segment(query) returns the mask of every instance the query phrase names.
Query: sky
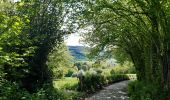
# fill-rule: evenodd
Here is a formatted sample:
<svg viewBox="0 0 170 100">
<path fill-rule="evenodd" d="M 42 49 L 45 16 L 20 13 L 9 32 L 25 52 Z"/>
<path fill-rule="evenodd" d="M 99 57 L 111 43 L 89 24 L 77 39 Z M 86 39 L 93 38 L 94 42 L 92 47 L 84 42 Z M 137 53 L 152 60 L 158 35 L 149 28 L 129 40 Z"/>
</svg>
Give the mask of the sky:
<svg viewBox="0 0 170 100">
<path fill-rule="evenodd" d="M 80 43 L 80 41 L 81 37 L 79 35 L 75 34 L 72 34 L 68 36 L 65 40 L 66 45 L 71 46 L 82 46 L 84 45 Z"/>
<path fill-rule="evenodd" d="M 12 0 L 15 2 L 19 1 L 21 0 Z"/>
<path fill-rule="evenodd" d="M 79 41 L 83 38 L 78 34 L 82 33 L 80 34 L 86 33 L 92 31 L 93 26 L 92 28 L 92 26 L 89 26 L 82 29 L 80 29 L 76 32 L 78 33 L 71 33 L 73 34 L 69 35 L 67 39 L 65 39 L 65 41 L 66 45 L 71 46 L 87 46 L 89 45 L 81 42 Z"/>
</svg>

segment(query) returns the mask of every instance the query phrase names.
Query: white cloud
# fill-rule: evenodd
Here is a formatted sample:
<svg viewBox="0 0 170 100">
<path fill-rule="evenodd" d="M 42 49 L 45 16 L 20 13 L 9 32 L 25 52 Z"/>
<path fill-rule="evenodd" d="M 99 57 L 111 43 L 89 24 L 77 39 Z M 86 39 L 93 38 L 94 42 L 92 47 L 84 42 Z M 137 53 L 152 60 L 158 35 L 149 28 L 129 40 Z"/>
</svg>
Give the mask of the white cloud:
<svg viewBox="0 0 170 100">
<path fill-rule="evenodd" d="M 81 37 L 75 34 L 70 34 L 72 35 L 68 36 L 67 40 L 66 38 L 65 41 L 66 45 L 73 46 L 82 46 L 84 45 L 80 43 L 80 41 Z"/>
</svg>

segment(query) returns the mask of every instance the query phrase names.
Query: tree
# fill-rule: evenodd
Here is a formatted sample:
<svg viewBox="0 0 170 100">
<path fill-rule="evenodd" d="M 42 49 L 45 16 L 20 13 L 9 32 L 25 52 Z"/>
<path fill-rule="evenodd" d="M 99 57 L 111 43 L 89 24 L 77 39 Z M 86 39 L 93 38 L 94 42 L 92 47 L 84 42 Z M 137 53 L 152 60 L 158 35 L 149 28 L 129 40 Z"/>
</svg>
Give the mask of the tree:
<svg viewBox="0 0 170 100">
<path fill-rule="evenodd" d="M 50 68 L 53 72 L 53 77 L 56 78 L 62 78 L 66 73 L 65 69 L 66 70 L 72 67 L 73 63 L 72 65 L 73 58 L 70 53 L 67 46 L 63 43 L 61 44 L 57 47 L 58 46 L 54 47 L 54 48 L 50 53 L 48 57 L 48 61 L 47 64 L 49 68 L 50 66 Z"/>
<path fill-rule="evenodd" d="M 20 2 L 3 1 L 5 0 L 1 1 L 1 2 L 0 13 L 0 22 L 1 20 L 0 30 L 2 34 L 1 39 L 1 51 L 3 51 L 2 56 L 3 69 L 5 73 L 7 73 L 6 77 L 10 81 L 20 81 L 21 87 L 26 88 L 30 92 L 34 92 L 40 88 L 45 84 L 52 84 L 52 73 L 50 67 L 47 66 L 46 61 L 47 63 L 49 53 L 53 50 L 54 47 L 59 47 L 63 41 L 64 36 L 70 33 L 69 31 L 64 28 L 67 20 L 65 19 L 68 12 L 68 3 L 64 1 L 48 0 L 50 1 L 34 0 L 29 1 L 27 0 L 23 0 Z"/>
<path fill-rule="evenodd" d="M 0 11 L 0 34 L 1 32 L 0 38 L 0 42 L 1 42 L 0 46 L 1 50 L 0 49 L 1 55 L 0 60 L 1 66 L 3 73 L 6 73 L 4 77 L 9 80 L 11 81 L 15 81 L 20 82 L 21 78 L 27 73 L 28 69 L 27 66 L 26 68 L 27 63 L 25 60 L 25 58 L 32 56 L 32 55 L 34 52 L 34 46 L 32 46 L 32 43 L 27 33 L 22 31 L 23 29 L 27 29 L 24 27 L 29 23 L 29 19 L 25 17 L 19 16 L 13 12 L 14 13 L 9 12 L 12 11 L 14 9 L 12 5 L 12 3 L 10 3 L 6 1 L 7 2 L 0 3 L 4 5 L 5 6 L 0 6 L 4 9 Z M 11 7 L 10 10 L 5 10 L 6 8 L 6 5 L 8 5 L 7 7 Z"/>
<path fill-rule="evenodd" d="M 122 49 L 124 52 L 130 56 L 134 64 L 137 71 L 138 80 L 143 81 L 147 83 L 153 83 L 162 84 L 162 87 L 167 89 L 170 88 L 169 64 L 169 57 L 168 48 L 170 35 L 167 33 L 170 31 L 169 27 L 169 18 L 170 10 L 169 1 L 159 0 L 149 0 L 151 1 L 146 0 L 140 1 L 142 0 L 119 0 L 115 1 L 107 0 L 97 0 L 95 1 L 88 1 L 82 4 L 84 5 L 83 14 L 83 18 L 87 19 L 84 20 L 85 26 L 91 26 L 91 32 L 85 33 L 86 40 L 94 49 L 96 51 L 109 50 L 105 48 L 111 49 L 118 48 Z"/>
<path fill-rule="evenodd" d="M 43 84 L 47 83 L 52 84 L 52 73 L 48 66 L 47 66 L 46 62 L 48 59 L 48 54 L 50 53 L 54 46 L 58 46 L 57 47 L 61 44 L 63 40 L 63 36 L 69 33 L 68 31 L 62 30 L 62 26 L 64 25 L 64 20 L 67 13 L 65 5 L 67 4 L 63 1 L 49 0 L 50 1 L 34 0 L 30 1 L 26 0 L 23 0 L 23 2 L 19 2 L 19 5 L 22 5 L 18 7 L 18 13 L 25 15 L 30 19 L 30 23 L 26 25 L 29 27 L 28 33 L 30 37 L 33 42 L 32 46 L 36 46 L 35 54 L 31 57 L 27 57 L 28 68 L 29 66 L 29 72 L 23 80 L 24 87 L 31 91 L 37 90 L 35 89 L 37 88 L 41 88 Z"/>
</svg>

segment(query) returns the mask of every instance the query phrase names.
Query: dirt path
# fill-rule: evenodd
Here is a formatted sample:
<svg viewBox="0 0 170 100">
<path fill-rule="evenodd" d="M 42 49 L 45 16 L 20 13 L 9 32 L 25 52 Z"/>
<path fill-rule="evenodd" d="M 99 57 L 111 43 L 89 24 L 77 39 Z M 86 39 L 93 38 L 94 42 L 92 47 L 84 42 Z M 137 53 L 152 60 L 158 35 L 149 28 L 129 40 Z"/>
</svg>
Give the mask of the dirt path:
<svg viewBox="0 0 170 100">
<path fill-rule="evenodd" d="M 127 91 L 127 86 L 130 81 L 121 81 L 123 82 L 119 82 L 106 87 L 104 87 L 104 89 L 90 97 L 84 99 L 87 100 L 128 100 Z"/>
</svg>

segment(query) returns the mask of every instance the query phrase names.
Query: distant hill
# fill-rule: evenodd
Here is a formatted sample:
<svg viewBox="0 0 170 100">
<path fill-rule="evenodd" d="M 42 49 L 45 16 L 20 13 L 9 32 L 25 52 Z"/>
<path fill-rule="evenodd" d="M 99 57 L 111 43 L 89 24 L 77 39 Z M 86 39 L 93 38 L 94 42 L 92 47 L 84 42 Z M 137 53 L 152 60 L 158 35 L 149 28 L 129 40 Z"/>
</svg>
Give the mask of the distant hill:
<svg viewBox="0 0 170 100">
<path fill-rule="evenodd" d="M 87 60 L 87 58 L 85 54 L 85 48 L 87 47 L 81 46 L 68 46 L 69 50 L 71 54 L 74 58 L 74 60 L 79 61 L 83 61 Z"/>
</svg>

